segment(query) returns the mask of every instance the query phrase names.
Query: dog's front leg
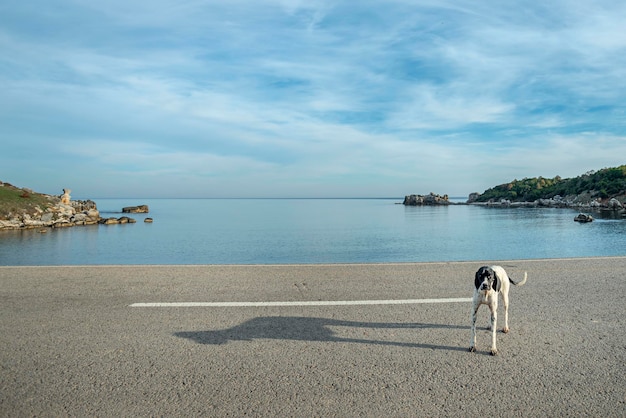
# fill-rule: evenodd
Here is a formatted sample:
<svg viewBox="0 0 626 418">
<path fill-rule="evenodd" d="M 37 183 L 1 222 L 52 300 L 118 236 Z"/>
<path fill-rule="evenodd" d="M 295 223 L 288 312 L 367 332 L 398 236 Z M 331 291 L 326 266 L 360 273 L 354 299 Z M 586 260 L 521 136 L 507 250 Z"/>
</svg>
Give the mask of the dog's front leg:
<svg viewBox="0 0 626 418">
<path fill-rule="evenodd" d="M 471 352 L 475 352 L 476 350 L 476 324 L 478 308 L 480 307 L 480 303 L 478 303 L 475 299 L 473 306 L 471 318 L 471 335 L 469 351 Z"/>
<path fill-rule="evenodd" d="M 503 298 L 504 312 L 504 322 L 503 333 L 508 333 L 510 329 L 508 323 L 508 312 L 509 304 L 508 291 L 502 293 Z"/>
<path fill-rule="evenodd" d="M 495 303 L 489 304 L 489 308 L 491 312 L 491 326 L 492 338 L 491 349 L 490 351 L 491 355 L 497 355 L 496 339 L 497 319 L 497 300 Z"/>
</svg>

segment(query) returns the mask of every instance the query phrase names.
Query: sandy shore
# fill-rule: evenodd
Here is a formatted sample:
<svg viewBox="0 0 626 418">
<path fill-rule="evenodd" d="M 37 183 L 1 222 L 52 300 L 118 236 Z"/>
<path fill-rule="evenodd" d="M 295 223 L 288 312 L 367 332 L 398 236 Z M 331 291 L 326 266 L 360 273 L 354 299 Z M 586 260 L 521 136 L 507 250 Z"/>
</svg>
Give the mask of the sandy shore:
<svg viewBox="0 0 626 418">
<path fill-rule="evenodd" d="M 489 356 L 488 310 L 482 307 L 479 317 L 478 353 L 468 353 L 469 323 L 473 274 L 479 266 L 492 262 L 260 266 L 102 266 L 0 267 L 0 416 L 373 416 L 476 416 L 480 415 L 547 416 L 626 416 L 626 257 L 498 261 L 515 278 L 528 271 L 527 285 L 511 288 L 510 334 L 498 334 L 499 357 Z M 257 302 L 256 306 L 133 307 L 138 302 Z M 258 302 L 294 302 L 333 301 L 331 306 L 260 306 Z M 375 305 L 340 303 L 341 301 L 382 301 Z M 392 305 L 395 300 L 414 301 Z"/>
</svg>

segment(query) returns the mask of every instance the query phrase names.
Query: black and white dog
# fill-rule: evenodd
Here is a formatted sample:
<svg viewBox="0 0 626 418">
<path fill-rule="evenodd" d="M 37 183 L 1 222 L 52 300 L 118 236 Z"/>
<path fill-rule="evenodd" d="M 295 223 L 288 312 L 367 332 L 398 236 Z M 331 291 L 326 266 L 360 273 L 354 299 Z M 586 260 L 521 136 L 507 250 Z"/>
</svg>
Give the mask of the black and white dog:
<svg viewBox="0 0 626 418">
<path fill-rule="evenodd" d="M 473 306 L 471 320 L 471 338 L 469 351 L 473 353 L 476 349 L 476 326 L 477 314 L 479 307 L 483 304 L 488 305 L 491 313 L 491 323 L 492 341 L 490 351 L 492 355 L 497 355 L 496 338 L 496 332 L 498 300 L 498 294 L 502 295 L 504 307 L 504 322 L 503 333 L 509 333 L 508 318 L 509 299 L 508 294 L 511 283 L 517 286 L 522 286 L 527 281 L 527 272 L 524 272 L 524 276 L 523 280 L 516 282 L 508 276 L 505 270 L 500 266 L 483 266 L 476 272 L 474 283 L 475 287 L 473 299 Z"/>
</svg>

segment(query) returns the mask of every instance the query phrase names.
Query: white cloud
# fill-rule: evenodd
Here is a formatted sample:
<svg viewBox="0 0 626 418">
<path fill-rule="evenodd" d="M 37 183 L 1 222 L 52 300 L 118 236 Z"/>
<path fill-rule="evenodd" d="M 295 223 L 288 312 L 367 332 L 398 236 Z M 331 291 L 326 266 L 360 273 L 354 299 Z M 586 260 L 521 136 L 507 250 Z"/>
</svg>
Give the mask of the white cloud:
<svg viewBox="0 0 626 418">
<path fill-rule="evenodd" d="M 254 193 L 272 195 L 310 194 L 381 195 L 428 192 L 464 194 L 525 176 L 574 176 L 586 171 L 623 163 L 625 98 L 626 36 L 621 28 L 626 17 L 626 6 L 607 2 L 560 1 L 549 4 L 504 5 L 500 2 L 438 1 L 416 3 L 403 1 L 344 3 L 326 1 L 212 2 L 160 0 L 156 2 L 65 2 L 62 8 L 39 2 L 0 7 L 0 84 L 0 140 L 20 143 L 0 155 L 0 165 L 11 172 L 2 177 L 24 176 L 13 162 L 25 160 L 25 140 L 36 149 L 47 149 L 46 159 L 29 169 L 33 189 L 51 166 L 82 159 L 96 178 L 133 179 L 132 186 L 162 182 L 186 184 L 177 190 L 196 196 Z M 478 161 L 488 161 L 489 169 L 479 168 Z"/>
</svg>

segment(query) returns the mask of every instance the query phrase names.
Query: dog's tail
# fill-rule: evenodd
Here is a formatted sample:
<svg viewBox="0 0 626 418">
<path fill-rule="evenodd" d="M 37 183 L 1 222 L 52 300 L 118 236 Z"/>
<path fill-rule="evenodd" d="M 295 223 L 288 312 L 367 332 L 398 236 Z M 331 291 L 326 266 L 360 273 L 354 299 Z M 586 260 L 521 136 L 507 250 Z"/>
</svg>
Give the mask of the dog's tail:
<svg viewBox="0 0 626 418">
<path fill-rule="evenodd" d="M 524 272 L 524 277 L 521 281 L 517 282 L 516 282 L 510 277 L 509 276 L 510 281 L 513 285 L 520 286 L 524 285 L 526 283 L 527 277 L 527 272 Z"/>
</svg>

